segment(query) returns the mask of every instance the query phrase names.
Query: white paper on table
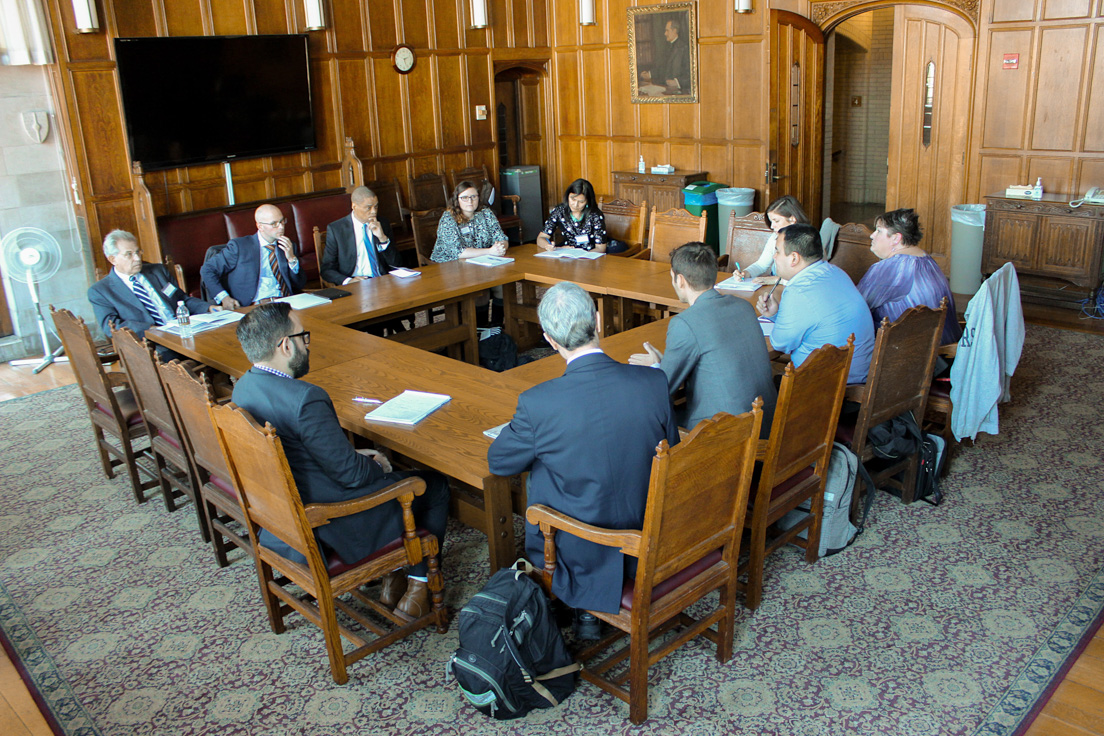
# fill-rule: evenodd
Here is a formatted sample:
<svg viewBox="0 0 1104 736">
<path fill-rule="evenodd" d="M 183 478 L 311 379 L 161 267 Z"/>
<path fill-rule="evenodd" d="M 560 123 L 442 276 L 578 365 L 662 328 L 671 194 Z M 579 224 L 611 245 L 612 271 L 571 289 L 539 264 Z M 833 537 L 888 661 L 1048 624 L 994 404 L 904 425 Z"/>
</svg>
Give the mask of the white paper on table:
<svg viewBox="0 0 1104 736">
<path fill-rule="evenodd" d="M 537 252 L 536 257 L 549 258 L 574 259 L 584 259 L 593 260 L 606 255 L 601 252 L 589 251 L 584 249 L 572 247 L 560 247 L 547 251 Z"/>
<path fill-rule="evenodd" d="M 508 426 L 509 422 L 504 423 L 483 431 L 483 434 L 493 440 L 497 438 L 503 429 Z"/>
<path fill-rule="evenodd" d="M 420 271 L 413 270 L 399 267 L 401 268 L 392 268 L 388 273 L 399 278 L 410 278 L 422 275 Z"/>
<path fill-rule="evenodd" d="M 514 258 L 501 257 L 488 254 L 465 259 L 466 263 L 484 266 L 496 266 L 508 264 L 514 262 Z"/>
<path fill-rule="evenodd" d="M 449 401 L 451 397 L 447 395 L 409 390 L 405 390 L 402 394 L 393 398 L 365 415 L 366 420 L 383 422 L 411 426 L 421 421 L 434 411 Z"/>
<path fill-rule="evenodd" d="M 311 293 L 302 293 L 294 295 L 275 299 L 272 301 L 288 303 L 294 309 L 306 309 L 312 307 L 331 303 L 331 300 Z"/>
<path fill-rule="evenodd" d="M 773 331 L 776 322 L 769 320 L 759 319 L 759 323 L 764 336 L 770 337 Z"/>
<path fill-rule="evenodd" d="M 762 285 L 752 280 L 743 280 L 735 276 L 733 276 L 717 284 L 715 288 L 719 289 L 743 292 L 753 292 L 759 289 Z"/>
</svg>

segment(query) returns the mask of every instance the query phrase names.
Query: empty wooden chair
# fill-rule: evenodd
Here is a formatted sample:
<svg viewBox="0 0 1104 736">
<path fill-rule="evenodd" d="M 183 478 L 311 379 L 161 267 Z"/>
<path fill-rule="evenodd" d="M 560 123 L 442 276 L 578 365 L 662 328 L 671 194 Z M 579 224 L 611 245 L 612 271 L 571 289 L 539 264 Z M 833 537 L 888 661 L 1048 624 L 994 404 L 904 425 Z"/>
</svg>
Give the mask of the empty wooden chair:
<svg viewBox="0 0 1104 736">
<path fill-rule="evenodd" d="M 130 385 L 150 435 L 150 446 L 166 508 L 170 512 L 176 510 L 178 500 L 182 498 L 192 501 L 196 509 L 198 525 L 204 540 L 209 541 L 208 525 L 197 492 L 198 486 L 177 421 L 169 404 L 157 367 L 160 362 L 153 345 L 139 338 L 127 327 L 113 330 L 113 342 L 128 376 Z"/>
<path fill-rule="evenodd" d="M 416 211 L 411 213 L 411 227 L 413 233 L 418 262 L 421 267 L 433 263 L 431 258 L 436 242 L 438 225 L 442 216 L 447 211 L 443 208 L 437 208 L 426 211 Z"/>
<path fill-rule="evenodd" d="M 135 500 L 141 504 L 147 500 L 146 491 L 160 484 L 151 470 L 138 463 L 139 458 L 150 460 L 149 446 L 135 449 L 135 441 L 148 436 L 147 428 L 124 373 L 106 372 L 97 355 L 90 333 L 83 319 L 75 317 L 70 311 L 50 308 L 57 332 L 68 356 L 88 410 L 103 470 L 107 478 L 115 478 L 115 468 L 121 465 L 127 472 Z M 115 438 L 118 445 L 106 439 L 105 433 Z"/>
<path fill-rule="evenodd" d="M 624 257 L 632 256 L 640 252 L 643 248 L 645 227 L 647 223 L 647 202 L 643 201 L 637 205 L 628 200 L 618 199 L 607 201 L 599 196 L 598 205 L 604 216 L 606 231 L 609 238 L 619 240 L 628 246 L 626 250 L 620 253 L 612 254 Z"/>
<path fill-rule="evenodd" d="M 765 557 L 786 543 L 792 543 L 805 549 L 806 561 L 811 564 L 818 559 L 826 475 L 854 348 L 852 337 L 845 348 L 826 345 L 812 352 L 798 369 L 787 363 L 782 379 L 769 438 L 758 442 L 757 459 L 761 465 L 745 524 L 750 531 L 749 556 L 745 568 L 747 573 L 745 606 L 753 610 L 759 606 L 762 597 Z M 771 527 L 783 516 L 808 500 L 811 508 L 797 524 L 771 537 Z M 798 536 L 803 530 L 808 534 L 805 540 Z"/>
<path fill-rule="evenodd" d="M 404 206 L 401 187 L 397 179 L 393 178 L 387 180 L 377 180 L 366 182 L 366 186 L 376 194 L 378 199 L 378 216 L 388 221 L 391 226 L 391 232 L 392 246 L 404 250 L 409 250 L 414 247 L 413 236 L 408 225 L 410 211 Z"/>
<path fill-rule="evenodd" d="M 541 572 L 541 582 L 549 591 L 556 568 L 555 532 L 572 535 L 606 546 L 615 547 L 639 560 L 635 578 L 625 581 L 619 613 L 591 612 L 616 628 L 616 632 L 578 654 L 584 663 L 583 678 L 630 704 L 630 720 L 637 725 L 648 719 L 648 668 L 698 634 L 715 643 L 717 660 L 725 663 L 732 657 L 739 551 L 755 452 L 762 417 L 761 404 L 757 399 L 752 411 L 736 417 L 722 413 L 699 423 L 683 442 L 671 449 L 663 439 L 653 460 L 647 506 L 642 530 L 604 529 L 577 521 L 561 511 L 541 505 L 529 506 L 526 520 L 539 526 L 544 538 L 545 567 Z M 683 612 L 715 590 L 720 594 L 708 614 L 697 620 Z M 649 641 L 680 626 L 685 628 L 651 652 Z M 598 656 L 627 633 L 630 641 L 618 651 L 598 661 Z M 628 656 L 628 667 L 613 674 Z"/>
<path fill-rule="evenodd" d="M 835 249 L 829 262 L 845 271 L 854 283 L 858 283 L 866 272 L 878 259 L 870 249 L 870 237 L 872 232 L 866 225 L 859 223 L 849 223 L 842 226 L 837 234 Z"/>
<path fill-rule="evenodd" d="M 230 563 L 227 554 L 235 546 L 252 558 L 253 551 L 246 529 L 246 519 L 220 448 L 207 407 L 208 402 L 215 399 L 214 391 L 205 375 L 194 373 L 181 361 L 158 365 L 162 381 L 182 434 L 182 438 L 198 484 L 200 500 L 218 565 L 223 568 Z"/>
<path fill-rule="evenodd" d="M 648 248 L 633 257 L 640 259 L 664 262 L 670 262 L 670 253 L 675 249 L 689 242 L 705 240 L 708 215 L 706 210 L 698 217 L 685 210 L 676 208 L 662 213 L 652 210 L 649 223 Z"/>
<path fill-rule="evenodd" d="M 421 478 L 407 478 L 370 495 L 343 502 L 303 504 L 279 439 L 271 425 L 260 427 L 247 412 L 231 403 L 224 406 L 207 403 L 222 452 L 242 505 L 254 554 L 261 594 L 274 634 L 284 632 L 284 617 L 292 608 L 323 630 L 333 680 L 340 685 L 348 681 L 347 666 L 421 629 L 434 625 L 443 634 L 447 628 L 438 558 L 438 540 L 434 535 L 415 527 L 412 506 L 414 496 L 424 494 L 425 484 Z M 396 500 L 403 506 L 404 535 L 366 558 L 348 565 L 332 554 L 324 557 L 313 530 L 332 519 L 357 513 Z M 360 587 L 406 565 L 416 565 L 424 559 L 428 562 L 428 586 L 432 594 L 432 611 L 409 623 L 360 591 Z M 307 565 L 294 562 L 259 544 L 257 536 L 262 527 L 305 556 Z M 350 619 L 375 636 L 369 640 L 344 623 Z M 364 606 L 369 616 L 341 598 L 347 595 Z M 342 636 L 356 647 L 348 653 L 343 651 Z M 343 613 L 343 622 L 337 621 L 337 610 Z"/>
<path fill-rule="evenodd" d="M 874 426 L 910 411 L 919 423 L 924 416 L 932 380 L 932 374 L 947 307 L 945 299 L 940 309 L 935 310 L 922 306 L 910 308 L 891 324 L 886 317 L 879 326 L 866 384 L 848 387 L 847 398 L 860 404 L 858 414 L 841 418 L 836 439 L 848 445 L 865 465 L 875 485 L 892 484 L 900 490 L 902 503 L 914 501 L 918 453 L 894 460 L 876 459 L 868 441 L 868 432 Z M 861 505 L 863 482 L 859 479 L 852 500 L 852 517 L 856 516 Z M 899 473 L 904 473 L 901 480 L 892 479 Z"/>
<path fill-rule="evenodd" d="M 411 204 L 411 211 L 422 211 L 446 207 L 449 193 L 444 175 L 433 172 L 428 172 L 415 177 L 409 177 L 408 180 Z"/>
<path fill-rule="evenodd" d="M 731 211 L 727 225 L 726 248 L 719 260 L 721 270 L 730 273 L 734 272 L 738 263 L 741 269 L 746 269 L 760 258 L 764 247 L 773 232 L 764 213 L 754 212 L 738 217 Z"/>
</svg>

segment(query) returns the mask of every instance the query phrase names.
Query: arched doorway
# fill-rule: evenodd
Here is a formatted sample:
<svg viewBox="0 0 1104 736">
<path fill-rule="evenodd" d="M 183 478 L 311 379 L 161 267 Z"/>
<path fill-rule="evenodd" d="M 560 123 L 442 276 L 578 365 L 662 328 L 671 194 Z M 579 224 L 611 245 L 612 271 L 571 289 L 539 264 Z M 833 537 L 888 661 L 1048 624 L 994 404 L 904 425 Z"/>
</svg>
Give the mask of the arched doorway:
<svg viewBox="0 0 1104 736">
<path fill-rule="evenodd" d="M 550 159 L 548 145 L 552 139 L 547 128 L 549 117 L 546 112 L 548 108 L 547 60 L 495 62 L 493 122 L 500 170 L 511 169 L 515 172 L 510 177 L 510 186 L 502 179 L 504 191 L 515 186 L 522 197 L 520 214 L 522 218 L 525 238 L 534 237 L 543 223 L 544 203 L 544 181 L 549 175 L 547 169 Z"/>
</svg>

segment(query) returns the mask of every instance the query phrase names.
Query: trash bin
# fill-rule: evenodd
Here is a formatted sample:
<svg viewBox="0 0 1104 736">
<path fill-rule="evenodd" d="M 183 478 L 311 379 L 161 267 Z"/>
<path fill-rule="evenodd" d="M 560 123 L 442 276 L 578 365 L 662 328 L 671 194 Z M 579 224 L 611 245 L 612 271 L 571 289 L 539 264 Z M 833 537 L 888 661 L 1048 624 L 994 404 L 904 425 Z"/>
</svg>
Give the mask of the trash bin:
<svg viewBox="0 0 1104 736">
<path fill-rule="evenodd" d="M 683 188 L 683 204 L 685 209 L 693 214 L 700 216 L 704 210 L 708 213 L 706 236 L 705 242 L 716 250 L 718 246 L 718 227 L 717 223 L 718 215 L 717 197 L 716 192 L 726 186 L 725 184 L 705 181 L 694 182 Z"/>
<path fill-rule="evenodd" d="M 951 211 L 952 224 L 951 267 L 950 287 L 952 292 L 958 294 L 974 294 L 981 285 L 981 267 L 986 204 L 962 204 L 952 206 Z"/>
<path fill-rule="evenodd" d="M 723 233 L 727 238 L 727 230 L 730 213 L 734 212 L 739 217 L 752 213 L 754 206 L 755 190 L 750 188 L 727 188 L 717 191 L 718 205 L 718 221 L 719 233 Z"/>
</svg>

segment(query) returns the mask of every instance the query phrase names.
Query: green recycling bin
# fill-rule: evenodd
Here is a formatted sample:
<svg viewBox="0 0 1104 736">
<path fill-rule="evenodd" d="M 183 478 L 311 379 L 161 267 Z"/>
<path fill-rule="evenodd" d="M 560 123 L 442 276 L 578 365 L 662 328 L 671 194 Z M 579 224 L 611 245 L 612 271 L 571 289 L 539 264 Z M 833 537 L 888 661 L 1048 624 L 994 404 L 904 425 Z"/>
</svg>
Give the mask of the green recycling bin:
<svg viewBox="0 0 1104 736">
<path fill-rule="evenodd" d="M 718 249 L 719 238 L 717 197 L 716 191 L 726 187 L 726 184 L 703 181 L 697 181 L 683 188 L 683 207 L 692 214 L 699 215 L 705 210 L 708 214 L 706 237 L 705 242 L 716 250 Z"/>
</svg>

